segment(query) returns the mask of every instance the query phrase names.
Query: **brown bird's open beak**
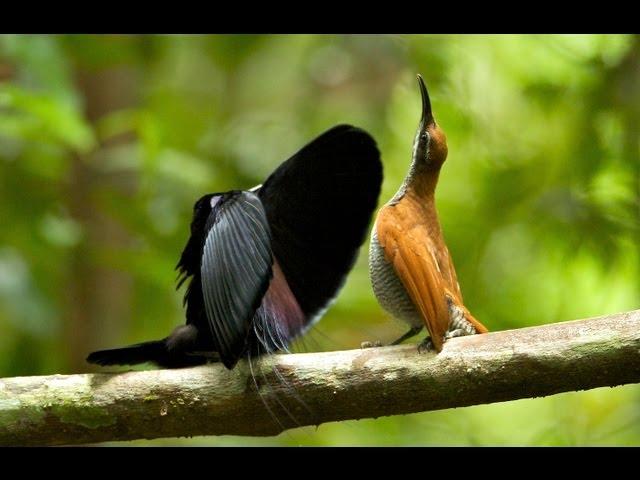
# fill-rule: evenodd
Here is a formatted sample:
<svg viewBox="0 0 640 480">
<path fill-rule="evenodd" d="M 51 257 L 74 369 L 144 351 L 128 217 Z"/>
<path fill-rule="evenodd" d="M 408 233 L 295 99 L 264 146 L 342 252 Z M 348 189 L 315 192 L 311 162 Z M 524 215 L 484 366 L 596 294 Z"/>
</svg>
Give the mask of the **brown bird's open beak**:
<svg viewBox="0 0 640 480">
<path fill-rule="evenodd" d="M 429 95 L 422 76 L 418 73 L 417 76 L 422 98 L 422 110 L 421 125 L 425 126 L 435 123 L 434 117 L 433 117 Z"/>
</svg>

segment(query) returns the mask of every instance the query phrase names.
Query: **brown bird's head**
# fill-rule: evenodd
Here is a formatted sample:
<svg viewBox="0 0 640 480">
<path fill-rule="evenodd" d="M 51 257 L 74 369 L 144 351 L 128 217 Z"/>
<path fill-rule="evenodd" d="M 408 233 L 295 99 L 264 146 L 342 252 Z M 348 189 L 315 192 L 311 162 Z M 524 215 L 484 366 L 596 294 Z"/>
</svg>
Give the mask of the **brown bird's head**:
<svg viewBox="0 0 640 480">
<path fill-rule="evenodd" d="M 427 89 L 422 77 L 419 73 L 417 76 L 422 98 L 422 114 L 414 142 L 413 153 L 413 161 L 416 165 L 428 167 L 430 169 L 439 169 L 446 159 L 448 150 L 446 141 L 446 137 L 442 129 L 437 125 L 432 112 L 430 100 Z"/>
</svg>

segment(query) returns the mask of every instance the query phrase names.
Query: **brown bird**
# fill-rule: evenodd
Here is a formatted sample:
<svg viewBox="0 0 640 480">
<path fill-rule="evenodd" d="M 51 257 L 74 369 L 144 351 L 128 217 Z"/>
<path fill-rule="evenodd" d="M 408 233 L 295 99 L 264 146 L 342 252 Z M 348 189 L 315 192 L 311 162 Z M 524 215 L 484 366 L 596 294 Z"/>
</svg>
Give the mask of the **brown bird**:
<svg viewBox="0 0 640 480">
<path fill-rule="evenodd" d="M 464 305 L 454 266 L 441 231 L 434 196 L 441 168 L 448 152 L 445 134 L 435 121 L 431 109 L 430 99 L 422 77 L 417 75 L 422 97 L 422 115 L 414 142 L 411 167 L 402 185 L 394 197 L 379 210 L 372 232 L 369 256 L 369 270 L 374 293 L 382 307 L 392 315 L 408 323 L 412 329 L 393 343 L 397 344 L 417 334 L 426 326 L 430 336 L 418 346 L 420 351 L 434 347 L 440 353 L 446 340 L 453 337 L 488 332 L 487 328 L 474 318 Z"/>
</svg>

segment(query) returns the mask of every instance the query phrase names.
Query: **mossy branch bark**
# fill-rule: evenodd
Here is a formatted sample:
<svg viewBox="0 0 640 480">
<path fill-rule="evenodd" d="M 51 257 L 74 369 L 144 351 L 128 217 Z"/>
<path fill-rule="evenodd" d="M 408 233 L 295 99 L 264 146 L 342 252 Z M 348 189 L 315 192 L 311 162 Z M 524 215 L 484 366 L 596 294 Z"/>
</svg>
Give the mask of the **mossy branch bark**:
<svg viewBox="0 0 640 480">
<path fill-rule="evenodd" d="M 334 421 L 402 414 L 542 396 L 563 392 L 640 382 L 640 310 L 606 316 L 449 340 L 440 354 L 418 354 L 415 345 L 320 353 L 279 355 L 254 363 L 255 384 L 245 361 L 232 371 L 213 365 L 187 369 L 75 375 L 7 378 L 0 381 L 0 445 L 67 445 L 131 439 L 226 434 L 264 436 L 277 434 L 285 429 Z M 280 422 L 276 422 L 265 406 L 265 401 Z"/>
</svg>

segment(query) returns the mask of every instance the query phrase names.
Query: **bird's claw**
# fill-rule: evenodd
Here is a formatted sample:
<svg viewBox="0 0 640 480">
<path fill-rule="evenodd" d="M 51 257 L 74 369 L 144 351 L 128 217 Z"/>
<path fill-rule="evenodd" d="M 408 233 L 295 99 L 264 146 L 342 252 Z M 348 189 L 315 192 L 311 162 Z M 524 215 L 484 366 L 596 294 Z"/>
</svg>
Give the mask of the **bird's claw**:
<svg viewBox="0 0 640 480">
<path fill-rule="evenodd" d="M 435 347 L 430 337 L 426 337 L 418 346 L 418 353 L 421 354 L 435 351 Z"/>
<path fill-rule="evenodd" d="M 361 343 L 360 348 L 363 349 L 369 348 L 380 347 L 382 346 L 382 342 L 378 340 L 374 341 L 365 341 Z"/>
</svg>

